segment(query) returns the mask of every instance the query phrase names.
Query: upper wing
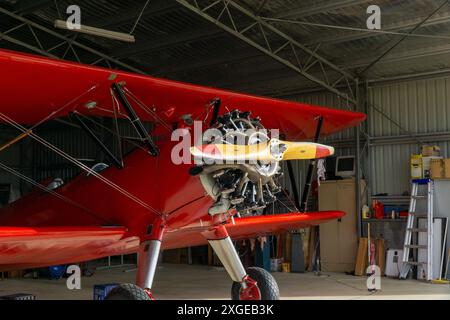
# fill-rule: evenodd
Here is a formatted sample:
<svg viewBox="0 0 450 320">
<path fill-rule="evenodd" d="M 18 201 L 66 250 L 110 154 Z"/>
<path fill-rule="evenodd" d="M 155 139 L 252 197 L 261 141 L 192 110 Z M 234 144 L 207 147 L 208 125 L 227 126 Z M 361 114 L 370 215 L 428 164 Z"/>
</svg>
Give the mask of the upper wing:
<svg viewBox="0 0 450 320">
<path fill-rule="evenodd" d="M 112 101 L 110 89 L 112 82 L 125 82 L 127 88 L 142 102 L 156 113 L 161 119 L 170 123 L 177 121 L 184 115 L 191 114 L 195 117 L 206 114 L 206 106 L 213 98 L 221 98 L 222 106 L 232 110 L 252 111 L 253 115 L 261 117 L 263 125 L 268 129 L 275 128 L 281 129 L 288 139 L 303 139 L 313 137 L 316 129 L 315 119 L 319 116 L 324 118 L 322 134 L 327 135 L 356 125 L 366 119 L 364 114 L 285 101 L 258 97 L 134 74 L 56 60 L 4 50 L 0 50 L 0 67 L 4 76 L 0 78 L 1 112 L 20 123 L 34 124 L 46 119 L 66 115 L 71 111 L 76 110 L 81 113 L 102 116 L 113 116 Z M 135 109 L 142 120 L 154 121 L 153 116 L 140 108 Z"/>
<path fill-rule="evenodd" d="M 235 240 L 251 238 L 289 231 L 316 225 L 332 219 L 336 219 L 344 216 L 344 212 L 340 211 L 324 211 L 320 212 L 295 213 L 257 216 L 238 218 L 234 218 L 234 224 L 230 223 L 225 226 L 231 238 Z M 180 248 L 185 247 L 203 245 L 208 243 L 201 232 L 209 228 L 206 226 L 196 226 L 198 227 L 185 228 L 166 232 L 163 239 L 162 246 L 165 249 Z"/>
<path fill-rule="evenodd" d="M 129 253 L 137 250 L 139 243 L 139 239 L 134 237 L 130 238 L 123 238 L 127 229 L 120 227 L 107 228 L 97 227 L 54 227 L 42 228 L 20 227 L 0 227 L 0 270 L 11 270 L 24 268 L 63 264 L 91 260 L 106 256 Z"/>
</svg>

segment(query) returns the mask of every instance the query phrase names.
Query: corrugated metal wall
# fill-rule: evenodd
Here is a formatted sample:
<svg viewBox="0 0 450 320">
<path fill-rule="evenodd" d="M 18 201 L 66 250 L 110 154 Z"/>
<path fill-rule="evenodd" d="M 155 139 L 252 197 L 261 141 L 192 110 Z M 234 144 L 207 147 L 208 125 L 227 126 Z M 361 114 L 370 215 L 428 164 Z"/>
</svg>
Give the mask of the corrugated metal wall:
<svg viewBox="0 0 450 320">
<path fill-rule="evenodd" d="M 103 152 L 89 136 L 81 129 L 66 125 L 62 125 L 57 127 L 43 128 L 39 131 L 39 135 L 44 139 L 68 154 L 78 159 L 85 164 L 91 167 L 99 162 L 103 162 L 110 163 Z M 44 180 L 50 177 L 57 178 L 61 178 L 65 181 L 71 179 L 81 171 L 80 168 L 72 164 L 59 155 L 38 143 L 34 141 L 33 146 L 33 179 L 40 181 Z M 113 153 L 118 157 L 118 148 L 116 136 L 102 128 L 88 123 L 92 130 L 95 130 L 97 134 Z M 120 135 L 128 137 L 137 137 L 136 132 L 129 122 L 124 120 L 119 120 L 119 127 Z M 112 124 L 103 123 L 103 125 L 110 130 L 114 130 Z M 144 123 L 147 129 L 151 128 L 150 123 Z M 126 154 L 129 148 L 124 148 L 123 152 Z M 128 144 L 123 144 L 122 147 L 126 146 L 133 147 Z"/>
<path fill-rule="evenodd" d="M 24 157 L 24 143 L 17 143 L 8 147 L 0 152 L 0 162 L 4 165 L 14 170 L 22 172 L 23 174 L 27 174 L 29 171 L 27 167 L 21 165 L 20 159 Z M 20 191 L 22 184 L 21 180 L 16 176 L 4 170 L 0 169 L 0 184 L 10 184 L 14 199 L 20 195 Z M 10 142 L 15 138 L 16 138 L 18 134 L 16 130 L 10 128 L 5 125 L 0 125 L 0 146 Z"/>
<path fill-rule="evenodd" d="M 369 101 L 374 104 L 381 113 L 373 108 L 369 108 L 369 132 L 372 137 L 391 136 L 410 134 L 421 134 L 419 138 L 421 142 L 436 144 L 440 146 L 444 157 L 450 157 L 449 149 L 450 145 L 449 141 L 433 141 L 432 133 L 448 133 L 450 129 L 450 77 L 444 78 L 424 79 L 391 84 L 372 86 L 368 93 Z M 371 148 L 372 179 L 371 184 L 373 194 L 386 192 L 390 194 L 400 194 L 404 191 L 409 189 L 409 159 L 411 154 L 420 152 L 420 141 L 392 145 L 380 145 Z M 393 121 L 386 118 L 382 113 L 388 115 Z"/>
<path fill-rule="evenodd" d="M 351 106 L 343 99 L 329 92 L 317 92 L 304 95 L 288 97 L 287 99 L 304 103 L 330 107 L 347 110 L 351 110 Z M 302 193 L 306 178 L 309 161 L 293 161 L 293 167 L 296 181 L 299 186 L 299 193 Z M 326 143 L 329 141 L 337 141 L 354 139 L 354 129 L 349 129 L 331 136 L 321 139 L 321 142 Z M 282 182 L 283 187 L 287 188 L 291 193 L 292 191 L 286 165 L 284 162 L 283 167 L 284 176 Z M 335 150 L 337 155 L 354 155 L 354 148 L 339 148 Z"/>
<path fill-rule="evenodd" d="M 39 134 L 42 138 L 68 154 L 78 159 L 97 159 L 99 151 L 94 142 L 87 137 L 85 133 L 78 129 L 66 126 L 56 129 L 41 130 Z M 33 178 L 37 181 L 42 181 L 50 177 L 55 178 L 61 178 L 65 181 L 75 176 L 81 170 L 62 157 L 37 142 L 33 142 Z M 88 164 L 88 162 L 84 161 L 83 163 Z"/>
<path fill-rule="evenodd" d="M 450 141 L 433 141 L 433 135 L 437 133 L 449 134 L 450 130 L 450 77 L 445 77 L 414 80 L 383 84 L 373 84 L 369 86 L 367 94 L 368 102 L 368 133 L 374 139 L 369 150 L 370 157 L 363 160 L 363 166 L 370 163 L 370 168 L 366 169 L 364 173 L 369 182 L 371 194 L 386 193 L 393 195 L 399 195 L 410 189 L 409 174 L 409 163 L 410 155 L 419 152 L 420 142 L 411 138 L 398 141 L 398 137 L 420 134 L 418 138 L 423 143 L 440 145 L 443 157 L 450 157 Z M 320 92 L 288 98 L 292 100 L 343 109 L 348 109 L 346 102 L 330 93 Z M 294 166 L 298 181 L 303 186 L 307 163 L 298 163 Z M 354 130 L 347 130 L 339 134 L 324 140 L 332 141 L 354 139 Z M 355 154 L 355 148 L 343 147 L 345 148 L 337 148 L 337 155 Z M 289 189 L 289 180 L 285 177 L 285 184 Z M 379 138 L 385 138 L 381 143 Z"/>
</svg>

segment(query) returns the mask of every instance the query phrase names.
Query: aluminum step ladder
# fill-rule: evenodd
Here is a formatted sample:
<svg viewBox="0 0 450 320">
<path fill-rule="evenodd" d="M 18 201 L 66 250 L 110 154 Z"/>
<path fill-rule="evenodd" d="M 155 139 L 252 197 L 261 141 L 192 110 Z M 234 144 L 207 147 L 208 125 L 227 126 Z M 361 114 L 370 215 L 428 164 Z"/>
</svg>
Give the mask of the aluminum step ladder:
<svg viewBox="0 0 450 320">
<path fill-rule="evenodd" d="M 402 279 L 406 279 L 413 267 L 419 268 L 420 265 L 426 269 L 425 279 L 431 282 L 433 275 L 432 257 L 433 249 L 433 204 L 434 182 L 430 179 L 420 179 L 412 181 L 412 189 L 404 243 L 403 254 L 403 263 L 399 278 Z M 427 233 L 426 245 L 418 245 L 419 233 Z M 426 249 L 426 261 L 418 261 L 418 249 Z M 426 202 L 426 212 L 421 212 L 416 210 L 418 200 L 419 201 Z M 418 220 L 419 218 L 426 219 L 426 228 L 420 228 Z M 419 194 L 419 187 L 426 185 L 426 190 L 424 194 Z"/>
</svg>

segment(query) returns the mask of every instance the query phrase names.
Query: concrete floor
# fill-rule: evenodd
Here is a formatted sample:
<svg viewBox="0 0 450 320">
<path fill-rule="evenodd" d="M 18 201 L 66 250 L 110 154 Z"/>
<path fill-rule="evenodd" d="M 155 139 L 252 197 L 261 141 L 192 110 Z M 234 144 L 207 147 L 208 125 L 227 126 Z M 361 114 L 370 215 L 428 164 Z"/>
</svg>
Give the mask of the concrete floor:
<svg viewBox="0 0 450 320">
<path fill-rule="evenodd" d="M 373 293 L 369 293 L 366 287 L 366 278 L 334 273 L 318 276 L 312 273 L 297 274 L 273 273 L 279 284 L 282 299 L 340 299 L 344 300 L 361 299 L 413 299 L 450 300 L 450 285 L 440 285 L 427 283 L 414 280 L 401 280 L 382 278 L 380 291 Z M 191 265 L 164 264 L 158 267 L 153 290 L 156 299 L 229 299 L 231 283 L 224 269 L 212 267 Z M 0 295 L 4 295 L 22 292 L 35 294 L 38 299 L 92 299 L 92 289 L 94 284 L 134 282 L 135 272 L 124 272 L 124 267 L 106 270 L 99 270 L 91 277 L 82 277 L 82 290 L 67 290 L 66 285 L 66 279 L 50 280 L 23 279 L 19 280 L 11 279 L 0 280 Z"/>
</svg>

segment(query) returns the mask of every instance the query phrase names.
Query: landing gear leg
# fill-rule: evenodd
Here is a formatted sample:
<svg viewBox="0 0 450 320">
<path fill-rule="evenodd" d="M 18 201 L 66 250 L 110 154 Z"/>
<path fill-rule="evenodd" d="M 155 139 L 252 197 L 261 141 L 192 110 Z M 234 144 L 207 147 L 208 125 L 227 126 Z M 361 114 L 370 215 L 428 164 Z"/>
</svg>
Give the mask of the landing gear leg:
<svg viewBox="0 0 450 320">
<path fill-rule="evenodd" d="M 106 298 L 109 300 L 153 300 L 151 290 L 156 269 L 160 251 L 163 228 L 158 224 L 153 228 L 149 228 L 148 236 L 147 240 L 143 241 L 140 246 L 138 254 L 138 260 L 136 280 L 136 284 L 123 284 L 118 286 L 111 291 Z"/>
<path fill-rule="evenodd" d="M 151 299 L 153 299 L 150 289 L 151 290 L 156 269 L 159 255 L 160 251 L 161 241 L 159 240 L 149 240 L 141 244 L 138 256 L 138 266 L 136 282 L 137 286 L 145 290 Z"/>
<path fill-rule="evenodd" d="M 263 269 L 257 268 L 249 268 L 247 271 L 243 266 L 238 254 L 224 225 L 219 225 L 208 231 L 203 233 L 228 273 L 231 278 L 234 282 L 232 288 L 232 300 L 279 300 L 279 292 L 277 284 L 272 275 Z"/>
</svg>

